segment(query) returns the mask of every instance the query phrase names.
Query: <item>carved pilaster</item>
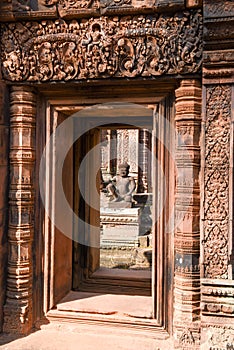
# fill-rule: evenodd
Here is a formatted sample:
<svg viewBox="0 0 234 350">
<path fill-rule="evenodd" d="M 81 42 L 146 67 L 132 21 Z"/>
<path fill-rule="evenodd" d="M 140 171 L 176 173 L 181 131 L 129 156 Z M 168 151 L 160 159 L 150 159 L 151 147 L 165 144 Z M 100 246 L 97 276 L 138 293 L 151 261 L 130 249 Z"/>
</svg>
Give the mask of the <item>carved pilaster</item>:
<svg viewBox="0 0 234 350">
<path fill-rule="evenodd" d="M 233 278 L 233 226 L 232 222 L 233 218 L 233 175 L 232 171 L 233 167 L 233 139 L 232 94 L 232 86 L 228 84 L 211 84 L 204 87 L 204 121 L 203 119 L 204 140 L 202 156 L 203 170 L 203 175 L 202 177 L 204 190 L 201 232 L 201 242 L 202 284 L 201 295 L 202 327 L 203 330 L 202 337 L 204 344 L 210 343 L 214 347 L 215 342 L 220 338 L 220 343 L 218 349 L 228 348 L 229 338 L 234 336 L 234 325 Z M 214 324 L 218 327 L 210 327 Z M 219 337 L 222 332 L 223 337 Z M 228 336 L 226 337 L 226 328 Z"/>
<path fill-rule="evenodd" d="M 138 177 L 138 131 L 133 129 L 126 129 L 120 130 L 121 129 L 117 130 L 117 170 L 120 163 L 127 162 L 130 166 L 130 174 L 136 178 Z"/>
<path fill-rule="evenodd" d="M 8 102 L 8 94 L 6 85 L 0 80 L 0 331 L 1 333 L 3 322 L 3 306 L 5 301 L 6 285 L 6 271 L 5 267 L 7 264 L 7 217 L 8 217 L 7 213 L 8 197 L 7 199 L 8 191 L 8 171 L 9 167 L 8 162 L 8 142 L 9 137 L 8 134 L 9 130 L 8 119 L 8 110 L 7 106 Z"/>
<path fill-rule="evenodd" d="M 8 243 L 9 244 L 8 255 L 7 299 L 4 308 L 4 331 L 8 332 L 24 334 L 29 332 L 32 326 L 32 242 L 34 230 L 34 174 L 35 152 L 35 96 L 31 87 L 13 87 L 11 91 L 10 120 L 10 180 L 9 203 L 9 220 Z"/>
<path fill-rule="evenodd" d="M 201 261 L 202 265 L 201 294 L 201 309 L 202 341 L 204 348 L 221 349 L 233 349 L 234 329 L 233 275 L 233 179 L 233 122 L 232 109 L 234 73 L 233 63 L 234 59 L 234 33 L 233 29 L 234 17 L 234 1 L 205 0 L 204 13 L 205 18 L 204 39 L 203 79 L 204 89 L 203 152 L 202 150 L 203 173 L 202 180 L 204 189 L 203 198 L 201 234 Z"/>
<path fill-rule="evenodd" d="M 139 168 L 138 179 L 138 187 L 137 192 L 143 193 L 147 193 L 151 191 L 151 186 L 150 177 L 151 171 L 150 166 L 151 162 L 150 155 L 151 140 L 151 136 L 150 132 L 146 129 L 140 129 L 139 132 L 139 142 L 140 146 L 138 154 L 138 164 Z"/>
<path fill-rule="evenodd" d="M 207 278 L 224 279 L 231 277 L 228 273 L 229 255 L 228 241 L 230 232 L 230 220 L 233 220 L 230 216 L 229 196 L 230 184 L 230 157 L 231 147 L 230 143 L 231 131 L 231 87 L 228 85 L 212 85 L 207 87 L 206 92 L 206 115 L 204 123 L 205 135 L 205 148 L 203 153 L 204 163 L 204 201 L 203 224 L 203 235 L 202 239 L 203 249 L 203 277 Z"/>
<path fill-rule="evenodd" d="M 199 224 L 200 196 L 199 182 L 200 160 L 200 149 L 201 111 L 201 93 L 200 82 L 195 80 L 183 80 L 180 86 L 176 91 L 176 129 L 177 133 L 176 152 L 177 177 L 176 192 L 176 201 L 175 254 L 175 280 L 174 293 L 175 297 L 174 304 L 174 327 L 176 343 L 174 347 L 182 349 L 196 349 L 199 345 L 200 285 L 199 246 L 200 239 Z"/>
</svg>

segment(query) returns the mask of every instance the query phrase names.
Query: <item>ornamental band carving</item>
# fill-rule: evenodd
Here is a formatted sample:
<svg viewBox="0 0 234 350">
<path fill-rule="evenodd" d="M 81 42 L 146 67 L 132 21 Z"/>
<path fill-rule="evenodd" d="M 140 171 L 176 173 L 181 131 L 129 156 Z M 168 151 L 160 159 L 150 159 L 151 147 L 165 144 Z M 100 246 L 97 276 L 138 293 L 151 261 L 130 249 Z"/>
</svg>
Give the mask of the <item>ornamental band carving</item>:
<svg viewBox="0 0 234 350">
<path fill-rule="evenodd" d="M 88 79 L 118 77 L 126 77 L 131 78 L 139 76 L 146 77 L 152 77 L 167 74 L 180 74 L 195 73 L 200 70 L 202 55 L 201 39 L 202 31 L 202 14 L 198 11 L 176 13 L 171 18 L 164 14 L 149 16 L 102 17 L 86 20 L 77 20 L 67 21 L 60 19 L 54 21 L 50 20 L 39 22 L 10 23 L 2 25 L 2 48 L 1 53 L 2 70 L 4 78 L 11 81 L 30 81 L 34 82 L 57 81 L 66 81 Z"/>
<path fill-rule="evenodd" d="M 216 86 L 210 86 L 207 90 L 207 110 L 205 130 L 206 131 L 205 138 L 205 186 L 204 213 L 204 235 L 203 239 L 204 251 L 204 272 L 206 278 L 228 278 L 228 247 L 229 225 L 229 172 L 230 150 L 230 136 L 231 114 L 231 87 L 227 85 L 218 85 Z"/>
</svg>

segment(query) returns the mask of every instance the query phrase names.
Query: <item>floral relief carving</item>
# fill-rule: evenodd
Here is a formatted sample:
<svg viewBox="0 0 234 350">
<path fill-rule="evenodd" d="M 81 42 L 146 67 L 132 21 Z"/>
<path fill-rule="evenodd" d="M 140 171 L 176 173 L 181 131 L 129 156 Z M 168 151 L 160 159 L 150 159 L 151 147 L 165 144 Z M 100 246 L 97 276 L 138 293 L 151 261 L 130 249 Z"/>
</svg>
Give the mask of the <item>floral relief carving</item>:
<svg viewBox="0 0 234 350">
<path fill-rule="evenodd" d="M 94 19 L 65 21 L 61 19 L 53 21 L 49 20 L 40 22 L 12 23 L 2 25 L 2 70 L 5 78 L 12 81 L 48 81 L 75 80 L 91 78 L 125 77 L 150 76 L 156 76 L 166 74 L 179 74 L 194 73 L 200 70 L 202 50 L 201 45 L 201 33 L 202 17 L 199 11 L 176 13 L 170 18 L 164 15 L 146 16 L 111 17 L 113 18 L 102 17 Z"/>
<path fill-rule="evenodd" d="M 205 162 L 206 160 L 205 175 L 204 230 L 204 253 L 205 277 L 212 278 L 228 278 L 228 246 L 229 224 L 229 171 L 230 149 L 230 133 L 231 111 L 231 90 L 228 85 L 218 86 L 212 86 L 207 89 L 207 108 L 206 131 L 205 140 L 206 144 L 205 149 Z"/>
<path fill-rule="evenodd" d="M 213 350 L 229 350 L 233 349 L 234 339 L 234 330 L 230 327 L 225 327 L 221 326 L 223 327 L 208 327 L 203 330 L 207 333 L 207 342 L 203 345 L 207 345 L 207 348 Z"/>
</svg>

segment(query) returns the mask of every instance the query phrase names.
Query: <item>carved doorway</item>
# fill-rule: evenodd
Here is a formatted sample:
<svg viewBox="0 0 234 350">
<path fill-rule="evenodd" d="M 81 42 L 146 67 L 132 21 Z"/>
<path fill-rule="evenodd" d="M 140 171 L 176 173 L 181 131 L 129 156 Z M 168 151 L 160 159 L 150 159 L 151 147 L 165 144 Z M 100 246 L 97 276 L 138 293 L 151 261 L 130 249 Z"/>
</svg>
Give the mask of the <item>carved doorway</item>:
<svg viewBox="0 0 234 350">
<path fill-rule="evenodd" d="M 135 106 L 141 110 L 137 120 L 132 116 L 132 112 L 127 109 L 129 125 L 124 125 L 125 117 L 118 116 L 118 123 L 108 124 L 108 120 L 112 120 L 111 112 L 104 125 L 91 130 L 79 140 L 75 146 L 74 154 L 79 156 L 76 165 L 75 182 L 77 186 L 76 192 L 77 196 L 74 203 L 76 212 L 81 215 L 83 220 L 97 226 L 97 242 L 91 247 L 84 247 L 80 242 L 79 234 L 77 239 L 80 243 L 74 242 L 73 289 L 88 291 L 94 289 L 98 292 L 109 292 L 121 294 L 151 295 L 152 239 L 152 232 L 153 228 L 152 221 L 152 190 L 148 193 L 145 183 L 145 192 L 142 191 L 142 178 L 147 176 L 151 180 L 151 173 L 141 167 L 143 152 L 145 152 L 144 157 L 145 167 L 151 164 L 151 150 L 147 146 L 137 142 L 142 141 L 142 133 L 148 135 L 147 139 L 151 145 L 152 136 L 153 110 L 149 109 L 141 118 L 142 107 Z M 114 176 L 122 159 L 130 163 L 130 178 L 137 184 L 130 202 L 121 201 L 115 202 L 110 200 L 110 194 L 107 189 L 110 183 L 110 178 Z M 110 151 L 111 143 L 105 141 L 101 143 L 101 136 L 113 133 L 117 133 L 119 141 L 115 140 L 117 150 L 108 158 L 116 162 L 115 166 L 106 163 L 108 156 L 103 158 L 101 153 Z M 123 137 L 125 137 L 125 156 L 121 152 Z M 134 109 L 132 105 L 119 105 L 117 107 Z M 130 134 L 132 153 L 130 156 L 128 140 Z M 91 234 L 92 227 L 86 227 L 86 235 Z M 110 165 L 116 167 L 108 172 L 104 173 Z M 82 223 L 75 231 L 83 230 L 84 225 Z M 134 120 L 136 125 L 140 123 L 142 128 L 135 129 Z M 86 256 L 83 267 L 81 268 L 84 255 Z M 102 189 L 97 191 L 93 184 Z M 145 257 L 144 263 L 139 260 Z M 101 198 L 93 198 L 95 194 Z M 105 111 L 109 107 L 104 105 Z M 82 165 L 86 159 L 86 166 Z M 86 158 L 89 154 L 88 163 Z"/>
<path fill-rule="evenodd" d="M 44 293 L 45 297 L 45 311 L 47 316 L 51 321 L 55 318 L 71 317 L 59 308 L 60 300 L 72 291 L 90 292 L 105 294 L 110 293 L 116 295 L 125 295 L 127 299 L 136 296 L 145 296 L 150 298 L 151 314 L 146 318 L 140 316 L 140 321 L 145 329 L 151 328 L 157 330 L 159 326 L 162 331 L 166 331 L 165 336 L 172 325 L 172 295 L 173 263 L 173 236 L 169 234 L 170 228 L 168 224 L 173 214 L 175 176 L 174 171 L 173 153 L 175 138 L 173 129 L 174 121 L 174 99 L 172 94 L 162 98 L 155 104 L 150 96 L 151 103 L 142 103 L 135 105 L 127 103 L 122 103 L 120 99 L 116 103 L 125 106 L 126 111 L 113 119 L 104 103 L 103 115 L 94 110 L 94 114 L 89 115 L 92 108 L 87 109 L 78 107 L 78 111 L 84 111 L 84 116 L 80 118 L 80 123 L 88 126 L 88 130 L 77 142 L 68 154 L 63 171 L 64 175 L 63 184 L 68 190 L 67 198 L 74 211 L 85 218 L 86 222 L 96 224 L 99 229 L 99 243 L 100 241 L 100 217 L 99 208 L 96 212 L 89 208 L 80 194 L 79 188 L 76 182 L 79 164 L 88 152 L 99 142 L 101 129 L 105 128 L 109 129 L 136 130 L 136 124 L 139 131 L 149 129 L 152 134 L 152 151 L 164 177 L 157 171 L 158 165 L 152 160 L 152 196 L 153 200 L 152 208 L 155 224 L 152 228 L 152 271 L 148 275 L 139 274 L 130 278 L 122 275 L 117 276 L 100 274 L 99 265 L 100 249 L 83 244 L 76 240 L 72 241 L 65 238 L 54 228 L 54 239 L 48 238 L 47 244 L 52 243 L 52 256 L 47 258 L 46 264 L 53 267 L 52 274 L 44 277 L 47 289 Z M 72 112 L 73 108 L 59 107 L 50 110 L 50 117 L 57 116 L 57 120 L 65 120 Z M 74 236 L 80 233 L 86 236 L 86 232 L 82 227 L 73 227 Z M 95 171 L 93 181 L 84 176 L 87 181 L 95 183 L 95 187 L 99 187 Z M 131 319 L 131 323 L 137 326 L 140 315 L 136 315 Z M 64 255 L 62 260 L 56 257 L 56 250 Z M 125 317 L 117 322 L 123 324 L 127 321 Z M 47 226 L 48 237 L 51 233 L 51 227 Z M 95 124 L 98 116 L 100 123 L 99 127 Z M 98 158 L 94 158 L 90 161 L 94 165 Z M 85 186 L 87 192 L 92 193 L 89 186 Z M 134 105 L 140 113 L 135 114 Z M 160 209 L 157 203 L 163 203 Z M 101 317 L 96 317 L 96 321 L 100 321 Z M 100 160 L 97 165 L 100 169 Z M 76 313 L 76 317 L 82 317 Z M 52 201 L 56 202 L 56 197 Z"/>
</svg>

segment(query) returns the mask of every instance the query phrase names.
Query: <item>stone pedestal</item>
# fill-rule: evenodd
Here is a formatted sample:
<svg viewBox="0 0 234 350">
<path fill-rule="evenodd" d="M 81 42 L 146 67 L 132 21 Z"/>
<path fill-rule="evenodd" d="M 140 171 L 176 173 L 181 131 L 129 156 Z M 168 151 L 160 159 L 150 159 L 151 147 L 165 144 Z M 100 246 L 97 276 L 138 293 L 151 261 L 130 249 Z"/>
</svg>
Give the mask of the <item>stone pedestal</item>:
<svg viewBox="0 0 234 350">
<path fill-rule="evenodd" d="M 132 247 L 138 246 L 138 240 L 140 229 L 140 208 L 101 208 L 101 223 L 102 227 L 101 240 L 101 247 L 120 246 L 127 246 Z"/>
</svg>

